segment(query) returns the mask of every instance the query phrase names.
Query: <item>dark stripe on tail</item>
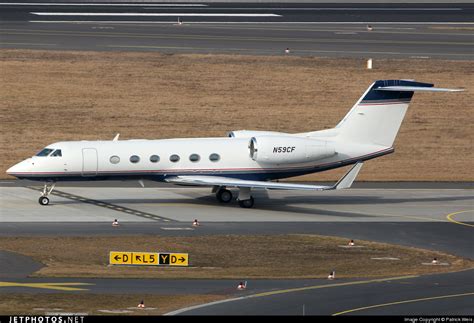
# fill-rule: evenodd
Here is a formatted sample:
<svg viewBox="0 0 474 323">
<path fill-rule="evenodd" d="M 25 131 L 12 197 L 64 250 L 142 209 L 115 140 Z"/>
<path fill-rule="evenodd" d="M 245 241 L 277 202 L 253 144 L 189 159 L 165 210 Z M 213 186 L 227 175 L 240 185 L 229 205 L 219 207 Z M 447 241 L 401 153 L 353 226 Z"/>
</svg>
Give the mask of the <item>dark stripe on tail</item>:
<svg viewBox="0 0 474 323">
<path fill-rule="evenodd" d="M 390 102 L 409 103 L 414 93 L 413 91 L 377 91 L 376 89 L 380 87 L 395 86 L 405 86 L 428 87 L 433 87 L 433 84 L 412 81 L 398 80 L 380 80 L 375 82 L 371 89 L 364 97 L 360 103 L 363 104 L 379 102 Z"/>
</svg>

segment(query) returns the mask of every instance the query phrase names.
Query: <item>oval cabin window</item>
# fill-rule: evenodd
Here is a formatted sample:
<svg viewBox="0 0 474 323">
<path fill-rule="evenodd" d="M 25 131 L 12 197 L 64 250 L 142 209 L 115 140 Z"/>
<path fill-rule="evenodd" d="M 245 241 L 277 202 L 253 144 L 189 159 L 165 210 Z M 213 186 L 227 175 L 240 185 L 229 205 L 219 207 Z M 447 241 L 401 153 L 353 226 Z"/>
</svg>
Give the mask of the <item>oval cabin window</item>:
<svg viewBox="0 0 474 323">
<path fill-rule="evenodd" d="M 110 159 L 110 163 L 114 164 L 118 164 L 120 162 L 120 158 L 117 156 L 111 156 Z"/>
<path fill-rule="evenodd" d="M 192 162 L 198 162 L 200 160 L 200 156 L 197 154 L 192 154 L 189 156 L 189 160 Z"/>
<path fill-rule="evenodd" d="M 178 155 L 174 154 L 170 156 L 170 161 L 176 163 L 174 162 L 178 162 L 180 159 L 180 157 Z"/>
<path fill-rule="evenodd" d="M 214 153 L 209 156 L 209 160 L 213 162 L 216 162 L 220 160 L 220 155 L 216 153 Z"/>
<path fill-rule="evenodd" d="M 134 155 L 130 157 L 130 162 L 133 163 L 138 163 L 140 161 L 140 157 L 136 155 Z"/>
</svg>

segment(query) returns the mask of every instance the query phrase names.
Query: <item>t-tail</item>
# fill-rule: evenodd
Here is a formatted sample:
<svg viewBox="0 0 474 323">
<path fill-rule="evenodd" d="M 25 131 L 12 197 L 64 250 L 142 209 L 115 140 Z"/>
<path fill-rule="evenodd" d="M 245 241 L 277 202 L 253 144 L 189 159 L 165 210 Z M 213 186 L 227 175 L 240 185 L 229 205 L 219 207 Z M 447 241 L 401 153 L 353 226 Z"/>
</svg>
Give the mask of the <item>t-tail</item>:
<svg viewBox="0 0 474 323">
<path fill-rule="evenodd" d="M 451 92 L 464 91 L 460 89 L 433 88 L 433 84 L 417 82 L 409 80 L 378 80 L 372 84 L 347 114 L 336 127 L 338 135 L 343 140 L 384 146 L 388 147 L 392 147 L 410 102 L 415 91 L 444 92 Z"/>
</svg>

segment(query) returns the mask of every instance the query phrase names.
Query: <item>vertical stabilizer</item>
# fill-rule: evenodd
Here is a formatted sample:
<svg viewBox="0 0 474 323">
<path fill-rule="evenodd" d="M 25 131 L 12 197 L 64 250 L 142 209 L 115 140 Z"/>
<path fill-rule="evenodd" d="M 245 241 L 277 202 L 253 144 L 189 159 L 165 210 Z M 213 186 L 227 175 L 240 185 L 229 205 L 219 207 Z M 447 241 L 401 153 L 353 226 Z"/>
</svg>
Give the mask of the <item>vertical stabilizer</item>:
<svg viewBox="0 0 474 323">
<path fill-rule="evenodd" d="M 380 80 L 373 83 L 349 112 L 337 126 L 339 136 L 343 139 L 361 143 L 381 145 L 391 147 L 393 144 L 413 95 L 415 90 L 426 88 L 432 88 L 433 84 L 402 80 Z"/>
</svg>

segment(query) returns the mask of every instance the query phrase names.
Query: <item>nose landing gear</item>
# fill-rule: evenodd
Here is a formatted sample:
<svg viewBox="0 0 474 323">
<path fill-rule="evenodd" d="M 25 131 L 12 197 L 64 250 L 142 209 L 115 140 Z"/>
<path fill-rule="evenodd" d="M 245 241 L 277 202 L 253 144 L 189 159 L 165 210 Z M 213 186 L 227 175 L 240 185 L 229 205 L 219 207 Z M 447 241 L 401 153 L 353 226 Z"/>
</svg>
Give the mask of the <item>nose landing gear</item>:
<svg viewBox="0 0 474 323">
<path fill-rule="evenodd" d="M 45 206 L 49 204 L 49 199 L 48 197 L 52 192 L 55 186 L 55 183 L 53 182 L 51 183 L 45 183 L 44 186 L 42 194 L 38 201 L 40 205 Z"/>
<path fill-rule="evenodd" d="M 45 196 L 41 196 L 39 199 L 39 204 L 44 206 L 49 204 L 49 198 Z"/>
</svg>

